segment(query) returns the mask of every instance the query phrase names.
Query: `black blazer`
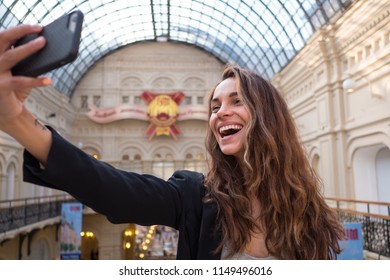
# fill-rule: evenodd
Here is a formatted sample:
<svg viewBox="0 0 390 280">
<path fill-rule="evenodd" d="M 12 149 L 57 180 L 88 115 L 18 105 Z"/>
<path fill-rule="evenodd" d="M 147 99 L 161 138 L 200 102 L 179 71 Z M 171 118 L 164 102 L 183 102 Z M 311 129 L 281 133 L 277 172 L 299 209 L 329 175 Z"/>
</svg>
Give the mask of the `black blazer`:
<svg viewBox="0 0 390 280">
<path fill-rule="evenodd" d="M 203 204 L 202 199 L 205 195 L 204 178 L 202 174 L 189 171 L 176 171 L 168 181 L 149 175 L 142 175 L 117 169 L 106 163 L 97 160 L 74 146 L 63 138 L 51 128 L 53 141 L 45 168 L 41 170 L 39 162 L 25 150 L 23 167 L 24 181 L 68 192 L 78 200 L 101 214 L 105 215 L 111 223 L 134 223 L 142 225 L 165 225 L 179 230 L 179 235 L 177 259 L 220 259 L 221 255 L 212 253 L 220 242 L 220 234 L 214 232 L 216 216 L 215 204 Z"/>
</svg>

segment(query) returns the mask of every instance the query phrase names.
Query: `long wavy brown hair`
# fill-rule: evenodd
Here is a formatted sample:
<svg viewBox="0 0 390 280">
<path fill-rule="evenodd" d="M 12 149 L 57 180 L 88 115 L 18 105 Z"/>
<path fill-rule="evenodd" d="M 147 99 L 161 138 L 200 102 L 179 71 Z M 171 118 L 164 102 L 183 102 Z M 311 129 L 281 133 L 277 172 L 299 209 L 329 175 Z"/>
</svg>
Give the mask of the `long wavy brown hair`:
<svg viewBox="0 0 390 280">
<path fill-rule="evenodd" d="M 230 255 L 242 251 L 249 242 L 253 232 L 261 232 L 265 237 L 265 243 L 269 253 L 279 259 L 335 259 L 340 252 L 339 241 L 344 237 L 344 230 L 333 210 L 327 205 L 321 194 L 322 186 L 321 181 L 312 168 L 298 136 L 294 121 L 282 96 L 271 83 L 251 71 L 235 66 L 228 66 L 223 73 L 222 80 L 232 77 L 236 79 L 238 93 L 249 111 L 252 120 L 246 132 L 243 163 L 239 163 L 235 157 L 223 154 L 212 132 L 209 127 L 206 138 L 206 147 L 209 154 L 209 171 L 206 177 L 206 190 L 205 202 L 214 202 L 217 207 L 217 222 L 216 229 L 222 233 L 222 240 L 215 252 L 220 252 L 227 242 L 230 247 Z M 260 204 L 260 216 L 256 220 L 251 213 L 251 202 L 256 198 Z M 209 105 L 213 97 L 214 89 L 210 94 Z"/>
</svg>

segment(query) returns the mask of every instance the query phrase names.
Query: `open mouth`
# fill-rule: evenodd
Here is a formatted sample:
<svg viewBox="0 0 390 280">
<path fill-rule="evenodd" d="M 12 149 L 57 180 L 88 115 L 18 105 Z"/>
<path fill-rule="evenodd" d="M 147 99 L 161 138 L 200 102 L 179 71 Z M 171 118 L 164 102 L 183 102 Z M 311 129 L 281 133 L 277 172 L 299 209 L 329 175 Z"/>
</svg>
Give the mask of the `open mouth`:
<svg viewBox="0 0 390 280">
<path fill-rule="evenodd" d="M 223 126 L 219 128 L 219 132 L 222 138 L 235 134 L 240 131 L 243 127 L 244 126 L 238 125 L 226 125 L 228 126 Z"/>
</svg>

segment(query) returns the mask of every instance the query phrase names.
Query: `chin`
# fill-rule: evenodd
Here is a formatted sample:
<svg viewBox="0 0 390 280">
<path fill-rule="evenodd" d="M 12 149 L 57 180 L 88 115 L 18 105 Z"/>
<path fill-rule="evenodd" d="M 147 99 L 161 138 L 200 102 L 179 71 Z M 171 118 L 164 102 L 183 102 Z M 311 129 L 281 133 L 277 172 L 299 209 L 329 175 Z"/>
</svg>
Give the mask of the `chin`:
<svg viewBox="0 0 390 280">
<path fill-rule="evenodd" d="M 239 157 L 237 156 L 241 155 L 241 151 L 239 150 L 223 149 L 221 150 L 223 154 L 228 156 L 232 156 Z"/>
</svg>

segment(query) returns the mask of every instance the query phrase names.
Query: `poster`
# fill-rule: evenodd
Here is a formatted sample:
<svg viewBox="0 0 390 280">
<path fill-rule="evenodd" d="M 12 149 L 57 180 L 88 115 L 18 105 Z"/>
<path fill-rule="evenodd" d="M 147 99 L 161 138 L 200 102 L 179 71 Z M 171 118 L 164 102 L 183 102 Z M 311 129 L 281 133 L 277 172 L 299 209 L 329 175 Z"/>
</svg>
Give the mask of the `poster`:
<svg viewBox="0 0 390 280">
<path fill-rule="evenodd" d="M 364 260 L 363 251 L 363 243 L 362 228 L 362 224 L 358 222 L 352 223 L 343 223 L 344 227 L 346 239 L 340 242 L 340 245 L 342 249 L 342 253 L 337 256 L 339 260 Z"/>
<path fill-rule="evenodd" d="M 60 258 L 63 260 L 75 260 L 80 259 L 81 253 L 81 235 L 80 235 L 82 227 L 82 208 L 83 208 L 81 203 L 62 203 L 61 220 L 61 229 L 60 252 Z"/>
</svg>

